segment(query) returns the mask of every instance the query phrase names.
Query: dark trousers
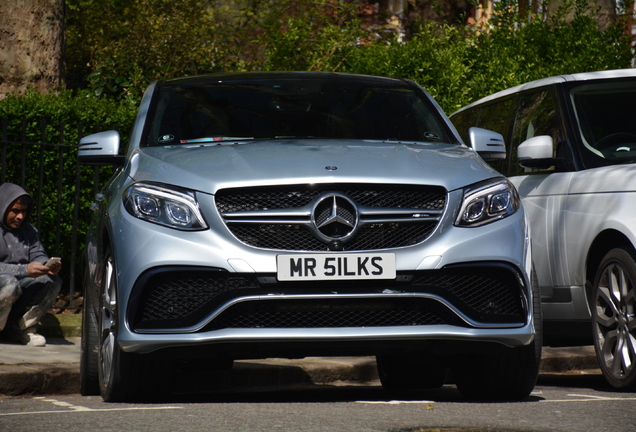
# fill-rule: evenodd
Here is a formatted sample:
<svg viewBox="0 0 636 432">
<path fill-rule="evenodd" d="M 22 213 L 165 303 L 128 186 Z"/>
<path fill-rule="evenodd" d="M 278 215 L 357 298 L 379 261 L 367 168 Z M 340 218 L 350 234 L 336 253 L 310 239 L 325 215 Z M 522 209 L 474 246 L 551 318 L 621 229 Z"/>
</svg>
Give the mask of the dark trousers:
<svg viewBox="0 0 636 432">
<path fill-rule="evenodd" d="M 4 328 L 15 330 L 26 330 L 35 326 L 54 304 L 62 284 L 62 280 L 57 276 L 44 275 L 37 278 L 25 278 L 17 280 L 13 276 L 0 275 L 0 330 Z M 2 321 L 6 315 L 6 323 Z"/>
</svg>

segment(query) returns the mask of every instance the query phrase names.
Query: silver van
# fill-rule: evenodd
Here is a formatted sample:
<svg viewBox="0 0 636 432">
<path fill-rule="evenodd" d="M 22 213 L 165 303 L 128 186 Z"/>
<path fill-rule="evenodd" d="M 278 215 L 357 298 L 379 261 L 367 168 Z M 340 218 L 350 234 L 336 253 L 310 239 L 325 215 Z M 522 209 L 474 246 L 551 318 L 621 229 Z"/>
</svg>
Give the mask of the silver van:
<svg viewBox="0 0 636 432">
<path fill-rule="evenodd" d="M 634 288 L 636 275 L 636 70 L 627 69 L 558 76 L 531 82 L 490 95 L 455 112 L 450 118 L 468 144 L 471 128 L 486 128 L 500 133 L 506 141 L 506 157 L 490 164 L 512 181 L 518 190 L 530 219 L 534 265 L 540 286 L 544 324 L 544 345 L 556 346 L 594 344 L 601 369 L 608 382 L 615 388 L 636 388 L 636 296 Z"/>
</svg>

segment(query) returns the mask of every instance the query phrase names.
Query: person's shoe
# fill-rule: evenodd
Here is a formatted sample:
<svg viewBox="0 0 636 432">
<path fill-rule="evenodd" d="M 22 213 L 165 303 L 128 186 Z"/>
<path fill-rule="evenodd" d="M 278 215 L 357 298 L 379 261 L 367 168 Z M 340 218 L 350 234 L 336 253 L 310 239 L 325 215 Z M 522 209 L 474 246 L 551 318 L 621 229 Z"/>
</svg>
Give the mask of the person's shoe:
<svg viewBox="0 0 636 432">
<path fill-rule="evenodd" d="M 18 325 L 14 325 L 11 326 L 4 329 L 5 336 L 7 340 L 18 342 L 24 345 L 38 347 L 42 347 L 46 346 L 46 341 L 45 337 L 37 333 L 36 332 L 36 326 L 33 326 L 24 330 L 21 330 Z"/>
<path fill-rule="evenodd" d="M 33 333 L 27 333 L 25 329 L 20 340 L 24 345 L 33 346 L 46 346 L 46 339 L 41 334 Z"/>
<path fill-rule="evenodd" d="M 46 346 L 46 341 L 45 337 L 35 332 L 35 330 L 28 329 L 20 332 L 18 339 L 21 343 L 28 346 L 41 347 Z"/>
</svg>

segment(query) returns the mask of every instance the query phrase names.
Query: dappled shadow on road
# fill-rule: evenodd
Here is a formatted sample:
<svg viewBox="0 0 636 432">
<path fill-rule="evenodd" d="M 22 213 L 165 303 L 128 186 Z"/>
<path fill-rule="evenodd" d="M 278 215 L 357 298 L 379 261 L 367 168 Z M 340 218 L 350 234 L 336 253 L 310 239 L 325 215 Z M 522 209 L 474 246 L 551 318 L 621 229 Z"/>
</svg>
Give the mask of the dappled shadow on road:
<svg viewBox="0 0 636 432">
<path fill-rule="evenodd" d="M 176 401 L 187 402 L 233 403 L 238 402 L 267 403 L 312 403 L 335 402 L 355 402 L 396 403 L 400 402 L 411 403 L 423 403 L 437 401 L 464 401 L 455 386 L 449 385 L 439 389 L 416 391 L 389 391 L 379 386 L 358 386 L 303 385 L 305 386 L 281 386 L 274 388 L 263 387 L 259 388 L 242 389 L 238 388 L 231 391 L 215 392 L 180 393 L 173 396 Z"/>
<path fill-rule="evenodd" d="M 180 371 L 171 400 L 176 402 L 219 403 L 249 402 L 256 403 L 311 403 L 334 402 L 361 402 L 394 404 L 405 403 L 420 403 L 447 402 L 468 403 L 476 401 L 464 398 L 452 383 L 436 389 L 412 390 L 385 390 L 377 380 L 364 383 L 341 382 L 327 385 L 313 384 L 303 369 L 295 366 L 283 366 L 279 368 L 264 367 L 252 364 L 243 364 L 241 367 L 226 371 Z M 531 394 L 523 403 L 538 401 L 542 399 Z"/>
<path fill-rule="evenodd" d="M 511 404 L 517 403 L 524 404 L 544 401 L 545 390 L 563 390 L 567 392 L 572 389 L 589 390 L 594 392 L 624 394 L 613 389 L 604 379 L 601 373 L 540 374 L 534 393 L 521 401 L 487 401 L 464 398 L 454 384 L 447 384 L 438 389 L 433 389 L 401 391 L 384 389 L 378 381 L 359 383 L 344 382 L 327 385 L 313 384 L 305 375 L 303 369 L 285 365 L 277 374 L 296 378 L 284 383 L 276 382 L 271 375 L 267 375 L 271 368 L 262 368 L 258 365 L 248 365 L 233 370 L 202 373 L 195 370 L 180 373 L 172 395 L 156 402 L 183 403 L 211 403 L 215 404 L 234 403 L 339 403 L 345 402 L 377 404 L 422 404 L 447 403 L 472 404 L 476 403 Z"/>
<path fill-rule="evenodd" d="M 234 403 L 238 402 L 255 403 L 317 403 L 352 402 L 386 404 L 407 404 L 418 403 L 423 404 L 441 402 L 466 403 L 499 403 L 503 401 L 479 401 L 466 399 L 462 396 L 454 385 L 446 385 L 441 388 L 416 391 L 390 391 L 377 386 L 311 386 L 268 389 L 247 389 L 230 392 L 213 392 L 183 393 L 173 395 L 173 401 L 178 402 L 219 403 Z M 517 403 L 537 402 L 543 398 L 531 396 Z"/>
</svg>

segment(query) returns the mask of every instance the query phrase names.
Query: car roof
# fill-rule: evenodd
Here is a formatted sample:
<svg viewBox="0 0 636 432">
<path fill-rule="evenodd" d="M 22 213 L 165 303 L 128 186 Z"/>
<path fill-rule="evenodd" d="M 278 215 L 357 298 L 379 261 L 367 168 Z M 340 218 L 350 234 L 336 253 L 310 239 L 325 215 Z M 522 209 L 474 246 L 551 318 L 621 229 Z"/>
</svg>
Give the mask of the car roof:
<svg viewBox="0 0 636 432">
<path fill-rule="evenodd" d="M 331 72 L 307 72 L 299 71 L 297 72 L 253 72 L 231 73 L 220 73 L 194 76 L 165 80 L 158 82 L 158 86 L 170 86 L 175 85 L 207 83 L 217 81 L 227 81 L 242 82 L 272 79 L 301 79 L 340 80 L 373 81 L 371 82 L 385 83 L 389 82 L 398 83 L 404 83 L 408 80 L 393 78 L 359 74 L 354 74 Z"/>
<path fill-rule="evenodd" d="M 616 70 L 611 70 L 591 72 L 587 72 L 572 74 L 566 74 L 537 80 L 526 83 L 500 91 L 480 99 L 456 111 L 456 113 L 472 107 L 481 104 L 504 97 L 527 90 L 565 82 L 582 81 L 617 78 L 632 77 L 636 77 L 636 69 L 620 69 Z"/>
</svg>

